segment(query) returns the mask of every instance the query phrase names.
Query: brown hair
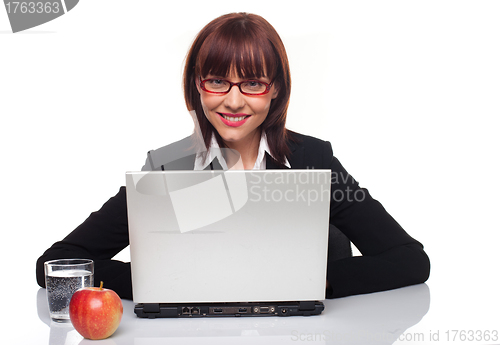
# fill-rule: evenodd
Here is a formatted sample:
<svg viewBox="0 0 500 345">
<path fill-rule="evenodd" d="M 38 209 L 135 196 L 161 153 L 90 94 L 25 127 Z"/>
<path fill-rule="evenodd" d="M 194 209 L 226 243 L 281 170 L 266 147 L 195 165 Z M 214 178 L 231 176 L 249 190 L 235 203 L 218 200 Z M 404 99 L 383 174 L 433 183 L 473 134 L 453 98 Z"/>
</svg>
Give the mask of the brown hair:
<svg viewBox="0 0 500 345">
<path fill-rule="evenodd" d="M 291 89 L 290 71 L 285 48 L 279 36 L 273 27 L 263 18 L 257 15 L 245 13 L 233 13 L 224 15 L 213 20 L 202 29 L 194 41 L 187 55 L 183 78 L 185 100 L 188 110 L 194 110 L 205 146 L 208 150 L 213 133 L 220 146 L 224 147 L 222 139 L 215 129 L 207 119 L 202 108 L 199 94 L 196 86 L 197 76 L 205 76 L 209 74 L 220 76 L 227 76 L 233 69 L 240 78 L 259 78 L 265 76 L 273 80 L 278 92 L 277 97 L 271 101 L 269 112 L 260 129 L 266 133 L 271 153 L 279 164 L 283 165 L 289 152 L 287 144 L 288 132 L 285 127 L 286 117 Z"/>
</svg>

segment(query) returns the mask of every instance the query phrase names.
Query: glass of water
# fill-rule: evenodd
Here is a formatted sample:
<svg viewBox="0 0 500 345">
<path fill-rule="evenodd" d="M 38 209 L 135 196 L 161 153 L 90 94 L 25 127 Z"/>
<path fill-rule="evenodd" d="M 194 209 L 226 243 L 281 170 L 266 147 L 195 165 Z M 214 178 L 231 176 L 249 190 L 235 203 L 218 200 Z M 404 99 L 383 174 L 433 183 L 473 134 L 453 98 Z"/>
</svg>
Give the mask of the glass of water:
<svg viewBox="0 0 500 345">
<path fill-rule="evenodd" d="M 93 286 L 93 261 L 89 259 L 59 259 L 50 261 L 44 262 L 46 289 L 50 316 L 53 321 L 60 322 L 69 322 L 69 303 L 74 292 L 81 288 Z"/>
</svg>

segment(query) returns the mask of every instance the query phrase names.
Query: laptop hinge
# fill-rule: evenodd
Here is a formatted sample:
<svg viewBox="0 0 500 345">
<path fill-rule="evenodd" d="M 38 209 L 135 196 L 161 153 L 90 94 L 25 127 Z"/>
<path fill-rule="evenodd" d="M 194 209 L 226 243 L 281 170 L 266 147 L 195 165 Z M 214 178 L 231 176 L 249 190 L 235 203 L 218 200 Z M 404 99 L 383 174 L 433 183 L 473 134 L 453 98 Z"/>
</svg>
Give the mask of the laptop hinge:
<svg viewBox="0 0 500 345">
<path fill-rule="evenodd" d="M 159 313 L 160 311 L 160 304 L 158 303 L 144 303 L 143 306 L 143 311 L 147 313 Z"/>
<path fill-rule="evenodd" d="M 300 301 L 299 304 L 299 310 L 303 311 L 304 310 L 315 310 L 316 306 L 316 302 L 314 301 Z"/>
</svg>

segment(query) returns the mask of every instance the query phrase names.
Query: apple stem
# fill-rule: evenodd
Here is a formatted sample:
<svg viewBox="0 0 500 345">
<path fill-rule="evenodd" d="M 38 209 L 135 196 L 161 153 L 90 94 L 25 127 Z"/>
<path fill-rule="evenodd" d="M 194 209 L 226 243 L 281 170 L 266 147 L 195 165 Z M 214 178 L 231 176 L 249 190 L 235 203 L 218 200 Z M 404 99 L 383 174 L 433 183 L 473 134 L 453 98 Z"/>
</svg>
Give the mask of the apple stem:
<svg viewBox="0 0 500 345">
<path fill-rule="evenodd" d="M 103 288 L 103 281 L 101 281 L 100 284 L 100 288 L 98 289 L 102 290 Z"/>
</svg>

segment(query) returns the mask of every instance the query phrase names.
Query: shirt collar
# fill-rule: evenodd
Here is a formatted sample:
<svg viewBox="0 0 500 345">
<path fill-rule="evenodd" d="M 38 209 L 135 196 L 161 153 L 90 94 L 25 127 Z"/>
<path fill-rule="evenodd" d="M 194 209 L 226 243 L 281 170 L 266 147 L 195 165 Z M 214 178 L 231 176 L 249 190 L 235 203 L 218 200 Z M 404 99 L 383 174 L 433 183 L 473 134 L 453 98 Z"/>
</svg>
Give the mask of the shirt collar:
<svg viewBox="0 0 500 345">
<path fill-rule="evenodd" d="M 216 157 L 224 170 L 228 170 L 226 162 L 221 152 L 220 148 L 214 135 L 212 135 L 211 141 L 210 148 L 206 154 L 206 159 L 204 152 L 201 151 L 197 152 L 194 166 L 194 170 L 204 170 Z M 266 153 L 270 155 L 274 159 L 275 159 L 271 153 L 269 147 L 266 134 L 262 133 L 259 145 L 258 153 L 256 161 L 254 165 L 253 170 L 261 170 L 266 169 Z M 291 168 L 290 163 L 285 156 L 285 167 Z"/>
</svg>

